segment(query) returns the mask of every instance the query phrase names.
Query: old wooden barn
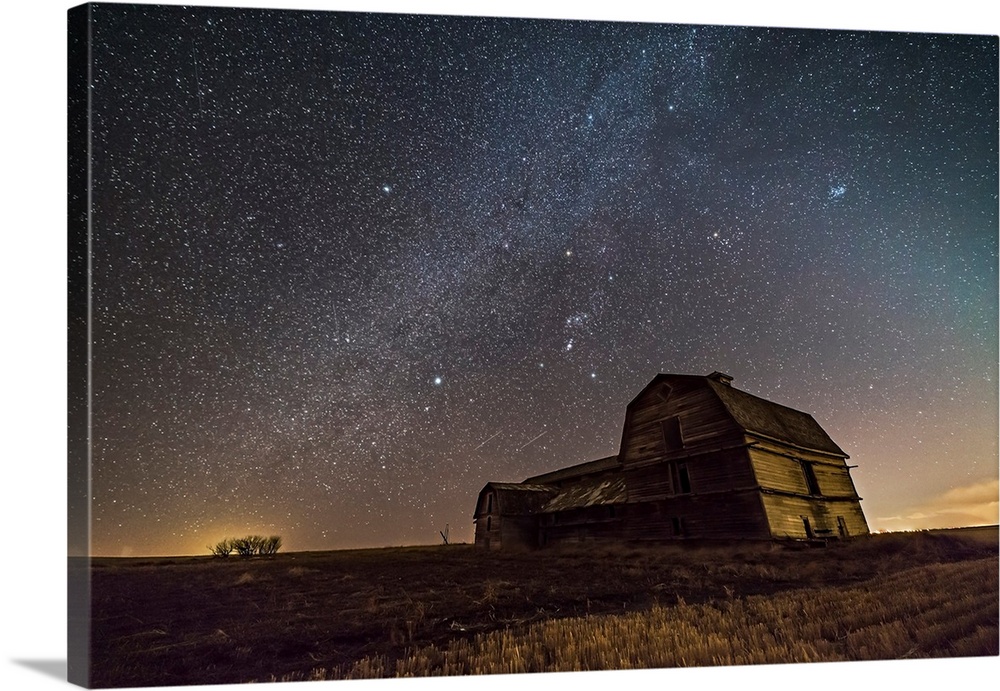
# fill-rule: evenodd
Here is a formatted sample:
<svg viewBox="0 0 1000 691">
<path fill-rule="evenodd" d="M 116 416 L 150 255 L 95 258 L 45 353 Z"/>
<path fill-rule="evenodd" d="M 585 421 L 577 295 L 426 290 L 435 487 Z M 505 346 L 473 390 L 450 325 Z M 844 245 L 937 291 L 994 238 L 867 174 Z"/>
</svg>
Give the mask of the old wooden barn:
<svg viewBox="0 0 1000 691">
<path fill-rule="evenodd" d="M 489 548 L 531 547 L 590 540 L 759 539 L 819 540 L 840 539 L 869 533 L 844 452 L 810 415 L 733 388 L 731 376 L 715 371 L 707 376 L 658 374 L 628 405 L 618 454 L 525 479 L 518 483 L 488 482 L 479 494 L 474 515 L 476 543 Z"/>
</svg>

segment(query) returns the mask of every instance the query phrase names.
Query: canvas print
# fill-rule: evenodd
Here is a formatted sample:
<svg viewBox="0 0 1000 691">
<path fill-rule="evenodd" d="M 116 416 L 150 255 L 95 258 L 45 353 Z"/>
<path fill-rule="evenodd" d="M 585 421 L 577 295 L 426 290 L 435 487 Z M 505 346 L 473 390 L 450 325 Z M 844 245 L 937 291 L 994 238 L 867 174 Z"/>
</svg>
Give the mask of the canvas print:
<svg viewBox="0 0 1000 691">
<path fill-rule="evenodd" d="M 69 10 L 69 679 L 95 688 L 998 656 L 997 37 L 986 35 L 94 3 Z"/>
</svg>

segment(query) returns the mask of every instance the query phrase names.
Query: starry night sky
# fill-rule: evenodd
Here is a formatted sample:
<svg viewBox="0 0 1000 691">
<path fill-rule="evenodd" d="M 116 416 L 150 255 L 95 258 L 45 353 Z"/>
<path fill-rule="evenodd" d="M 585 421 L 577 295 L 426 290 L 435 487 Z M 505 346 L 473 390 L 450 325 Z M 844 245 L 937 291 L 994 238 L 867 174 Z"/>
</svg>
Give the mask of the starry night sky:
<svg viewBox="0 0 1000 691">
<path fill-rule="evenodd" d="M 732 374 L 736 387 L 813 414 L 858 467 L 852 473 L 873 530 L 997 522 L 997 41 L 995 37 L 624 23 L 106 5 L 93 11 L 93 543 L 95 555 L 207 554 L 206 545 L 234 533 L 281 534 L 288 550 L 435 543 L 447 524 L 453 541 L 471 540 L 475 495 L 490 480 L 510 481 L 617 452 L 626 404 L 658 372 Z"/>
</svg>

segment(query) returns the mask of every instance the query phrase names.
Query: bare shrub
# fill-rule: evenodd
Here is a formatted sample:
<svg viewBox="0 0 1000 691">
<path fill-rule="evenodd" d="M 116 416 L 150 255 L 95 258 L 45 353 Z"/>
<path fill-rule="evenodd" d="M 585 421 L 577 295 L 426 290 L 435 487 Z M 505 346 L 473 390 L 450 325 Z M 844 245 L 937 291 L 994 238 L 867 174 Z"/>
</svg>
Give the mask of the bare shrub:
<svg viewBox="0 0 1000 691">
<path fill-rule="evenodd" d="M 265 537 L 258 535 L 250 535 L 239 538 L 227 538 L 221 541 L 214 546 L 208 546 L 214 556 L 227 556 L 234 551 L 243 558 L 257 555 L 267 556 L 276 554 L 281 547 L 282 541 L 280 536 L 273 536 Z"/>
<path fill-rule="evenodd" d="M 253 542 L 252 544 L 250 537 L 245 537 L 243 538 L 237 538 L 233 539 L 233 547 L 239 556 L 247 557 L 252 556 L 254 552 Z"/>
<path fill-rule="evenodd" d="M 228 557 L 232 552 L 234 547 L 230 538 L 224 538 L 213 546 L 209 544 L 208 549 L 212 552 L 213 556 L 220 557 Z"/>
<path fill-rule="evenodd" d="M 257 535 L 251 535 L 246 538 L 249 544 L 251 554 L 260 554 L 265 538 L 261 536 Z"/>
<path fill-rule="evenodd" d="M 259 548 L 258 553 L 264 555 L 273 555 L 281 548 L 281 536 L 270 536 L 266 538 L 263 538 Z"/>
</svg>

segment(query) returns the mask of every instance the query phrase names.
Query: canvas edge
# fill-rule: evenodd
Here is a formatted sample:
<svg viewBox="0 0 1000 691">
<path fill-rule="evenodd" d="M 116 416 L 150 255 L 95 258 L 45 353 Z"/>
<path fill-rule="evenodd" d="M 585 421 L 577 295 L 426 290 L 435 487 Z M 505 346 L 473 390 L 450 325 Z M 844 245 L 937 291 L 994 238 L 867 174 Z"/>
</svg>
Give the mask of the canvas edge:
<svg viewBox="0 0 1000 691">
<path fill-rule="evenodd" d="M 67 463 L 68 467 L 67 500 L 67 682 L 86 687 L 90 686 L 91 595 L 89 562 L 91 522 L 90 409 L 91 402 L 90 351 L 90 199 L 91 111 L 90 107 L 91 27 L 92 5 L 86 4 L 67 10 L 67 117 Z"/>
</svg>

